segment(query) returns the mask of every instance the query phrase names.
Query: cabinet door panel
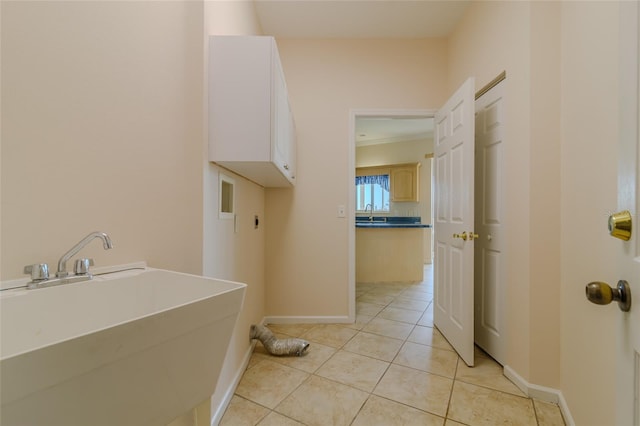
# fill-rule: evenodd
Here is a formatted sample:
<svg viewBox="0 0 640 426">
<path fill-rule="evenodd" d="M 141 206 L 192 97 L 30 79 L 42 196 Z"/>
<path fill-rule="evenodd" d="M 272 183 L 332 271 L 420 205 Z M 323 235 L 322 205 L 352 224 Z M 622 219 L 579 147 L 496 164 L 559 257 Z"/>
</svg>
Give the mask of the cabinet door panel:
<svg viewBox="0 0 640 426">
<path fill-rule="evenodd" d="M 394 202 L 418 202 L 418 165 L 411 165 L 409 166 L 393 167 L 391 170 L 391 188 L 392 192 L 391 197 Z"/>
</svg>

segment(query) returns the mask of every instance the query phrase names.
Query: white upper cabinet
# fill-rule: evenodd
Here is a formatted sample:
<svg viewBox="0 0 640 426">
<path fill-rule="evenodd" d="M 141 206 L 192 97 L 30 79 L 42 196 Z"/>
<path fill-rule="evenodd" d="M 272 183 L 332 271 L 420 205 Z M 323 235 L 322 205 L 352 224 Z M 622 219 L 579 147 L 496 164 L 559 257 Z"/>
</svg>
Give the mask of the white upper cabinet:
<svg viewBox="0 0 640 426">
<path fill-rule="evenodd" d="M 210 36 L 209 75 L 209 160 L 235 172 L 265 187 L 289 187 L 295 184 L 295 127 L 289 103 L 286 85 L 274 37 L 265 36 Z"/>
</svg>

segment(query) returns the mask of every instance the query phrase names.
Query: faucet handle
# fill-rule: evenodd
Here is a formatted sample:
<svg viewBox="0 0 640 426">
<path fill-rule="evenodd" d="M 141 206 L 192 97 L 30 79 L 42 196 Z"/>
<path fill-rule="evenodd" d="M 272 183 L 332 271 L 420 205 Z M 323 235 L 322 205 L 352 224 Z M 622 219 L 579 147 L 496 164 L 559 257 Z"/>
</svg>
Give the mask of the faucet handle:
<svg viewBox="0 0 640 426">
<path fill-rule="evenodd" d="M 89 267 L 94 265 L 94 260 L 90 258 L 85 258 L 81 259 L 77 259 L 75 262 L 74 267 L 74 273 L 77 275 L 88 275 L 89 273 Z"/>
<path fill-rule="evenodd" d="M 24 274 L 30 274 L 31 280 L 35 282 L 40 281 L 48 280 L 49 278 L 48 264 L 44 263 L 45 264 L 36 264 L 28 265 L 24 267 Z"/>
</svg>

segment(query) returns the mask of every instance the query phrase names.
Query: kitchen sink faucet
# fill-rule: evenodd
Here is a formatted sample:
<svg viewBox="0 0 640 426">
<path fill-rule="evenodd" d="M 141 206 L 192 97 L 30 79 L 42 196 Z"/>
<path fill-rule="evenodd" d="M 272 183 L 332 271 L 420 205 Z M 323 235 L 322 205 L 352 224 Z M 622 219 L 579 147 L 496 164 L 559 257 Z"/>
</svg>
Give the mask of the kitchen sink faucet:
<svg viewBox="0 0 640 426">
<path fill-rule="evenodd" d="M 373 221 L 373 211 L 374 207 L 372 203 L 370 203 L 365 206 L 365 213 L 370 206 L 371 210 L 371 213 L 369 217 L 369 221 Z"/>
</svg>

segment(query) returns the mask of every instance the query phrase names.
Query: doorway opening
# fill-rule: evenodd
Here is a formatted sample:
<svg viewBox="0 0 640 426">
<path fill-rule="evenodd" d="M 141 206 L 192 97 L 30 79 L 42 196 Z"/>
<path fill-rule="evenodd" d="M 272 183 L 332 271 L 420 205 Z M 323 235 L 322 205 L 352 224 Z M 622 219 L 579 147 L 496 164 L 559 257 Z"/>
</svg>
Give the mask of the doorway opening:
<svg viewBox="0 0 640 426">
<path fill-rule="evenodd" d="M 350 189 L 348 206 L 349 230 L 348 250 L 349 254 L 349 319 L 355 322 L 356 312 L 355 306 L 356 270 L 356 216 L 378 217 L 382 219 L 393 217 L 419 218 L 424 223 L 431 224 L 432 210 L 431 196 L 433 139 L 433 119 L 436 111 L 430 110 L 377 110 L 352 110 L 350 116 L 349 156 L 348 160 Z M 360 209 L 357 204 L 356 181 L 356 168 L 374 170 L 378 167 L 397 166 L 413 164 L 419 169 L 416 197 L 405 198 L 401 201 L 391 199 L 376 208 L 374 203 L 367 207 L 373 211 Z M 420 268 L 424 268 L 424 263 L 431 263 L 432 257 L 431 228 L 426 228 L 423 244 L 424 252 Z"/>
</svg>

